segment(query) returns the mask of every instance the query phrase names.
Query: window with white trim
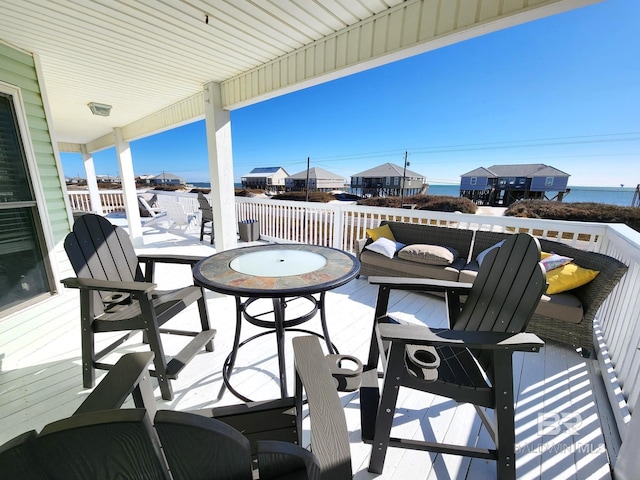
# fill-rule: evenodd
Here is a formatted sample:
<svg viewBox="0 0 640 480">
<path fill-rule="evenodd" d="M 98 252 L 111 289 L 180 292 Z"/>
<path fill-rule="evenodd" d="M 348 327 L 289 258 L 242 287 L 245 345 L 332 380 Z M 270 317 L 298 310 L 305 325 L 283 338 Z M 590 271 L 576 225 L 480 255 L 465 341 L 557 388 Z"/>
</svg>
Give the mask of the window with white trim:
<svg viewBox="0 0 640 480">
<path fill-rule="evenodd" d="M 15 96 L 0 89 L 0 286 L 0 315 L 36 301 L 38 296 L 52 292 L 51 270 L 44 246 L 44 238 L 23 141 L 19 126 L 27 123 L 17 116 L 22 114 L 22 110 L 17 108 Z"/>
<path fill-rule="evenodd" d="M 477 185 L 477 177 L 471 177 L 470 180 L 470 185 Z"/>
<path fill-rule="evenodd" d="M 554 182 L 554 177 L 546 177 L 545 182 L 545 186 L 553 186 Z"/>
</svg>

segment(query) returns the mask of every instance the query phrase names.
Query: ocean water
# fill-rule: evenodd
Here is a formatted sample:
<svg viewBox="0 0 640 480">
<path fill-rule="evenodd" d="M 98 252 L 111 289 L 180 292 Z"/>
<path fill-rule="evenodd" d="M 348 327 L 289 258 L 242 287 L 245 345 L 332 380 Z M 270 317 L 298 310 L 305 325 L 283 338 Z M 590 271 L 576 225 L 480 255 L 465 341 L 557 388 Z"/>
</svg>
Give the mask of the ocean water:
<svg viewBox="0 0 640 480">
<path fill-rule="evenodd" d="M 605 187 L 583 186 L 572 186 L 569 193 L 564 195 L 563 203 L 568 203 L 589 202 L 625 206 L 631 206 L 634 197 L 635 187 Z M 433 195 L 442 195 L 459 196 L 459 185 L 430 185 L 429 189 L 427 193 Z"/>
<path fill-rule="evenodd" d="M 564 203 L 590 202 L 623 206 L 631 206 L 635 191 L 635 187 L 606 187 L 584 186 L 571 186 L 569 193 L 564 196 Z M 459 196 L 459 185 L 430 185 L 429 189 L 427 193 L 431 195 L 436 195 Z M 210 188 L 210 183 L 193 183 L 194 186 L 205 188 Z M 241 184 L 235 184 L 235 188 L 241 188 Z"/>
</svg>

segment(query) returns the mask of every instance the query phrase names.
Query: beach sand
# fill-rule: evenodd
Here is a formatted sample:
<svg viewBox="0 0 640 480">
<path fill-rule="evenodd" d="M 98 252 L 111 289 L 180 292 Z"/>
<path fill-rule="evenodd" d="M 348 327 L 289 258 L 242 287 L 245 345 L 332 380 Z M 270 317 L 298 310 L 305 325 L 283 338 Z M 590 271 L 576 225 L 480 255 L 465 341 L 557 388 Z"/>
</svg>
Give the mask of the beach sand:
<svg viewBox="0 0 640 480">
<path fill-rule="evenodd" d="M 505 207 L 492 207 L 480 206 L 477 208 L 476 215 L 480 215 L 503 216 L 505 211 L 508 209 Z"/>
</svg>

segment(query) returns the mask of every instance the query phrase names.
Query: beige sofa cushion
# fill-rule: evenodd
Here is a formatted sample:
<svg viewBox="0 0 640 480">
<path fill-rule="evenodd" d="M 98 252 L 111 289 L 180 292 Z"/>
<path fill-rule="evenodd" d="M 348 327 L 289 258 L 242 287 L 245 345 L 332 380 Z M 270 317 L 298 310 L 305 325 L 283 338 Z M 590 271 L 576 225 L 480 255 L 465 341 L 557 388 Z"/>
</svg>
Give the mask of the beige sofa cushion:
<svg viewBox="0 0 640 480">
<path fill-rule="evenodd" d="M 465 283 L 473 283 L 476 277 L 479 270 L 479 265 L 477 260 L 473 260 L 465 266 L 460 272 L 458 281 Z"/>
<path fill-rule="evenodd" d="M 535 314 L 556 319 L 562 320 L 567 322 L 576 324 L 582 321 L 584 314 L 582 304 L 577 297 L 570 293 L 560 293 L 552 295 L 544 295 L 535 311 Z"/>
<path fill-rule="evenodd" d="M 442 266 L 451 265 L 456 258 L 458 258 L 458 252 L 451 248 L 437 245 L 419 244 L 413 244 L 411 245 L 407 245 L 398 252 L 398 256 L 402 259 L 432 265 L 438 265 Z"/>
<path fill-rule="evenodd" d="M 377 253 L 365 250 L 361 254 L 361 262 L 365 262 L 373 266 L 394 270 L 398 272 L 398 276 L 422 277 L 440 280 L 445 280 L 458 281 L 459 269 L 455 267 L 461 266 L 458 261 L 449 266 L 445 266 L 431 265 L 402 259 L 397 256 L 391 259 Z M 460 259 L 463 265 L 464 260 Z"/>
</svg>

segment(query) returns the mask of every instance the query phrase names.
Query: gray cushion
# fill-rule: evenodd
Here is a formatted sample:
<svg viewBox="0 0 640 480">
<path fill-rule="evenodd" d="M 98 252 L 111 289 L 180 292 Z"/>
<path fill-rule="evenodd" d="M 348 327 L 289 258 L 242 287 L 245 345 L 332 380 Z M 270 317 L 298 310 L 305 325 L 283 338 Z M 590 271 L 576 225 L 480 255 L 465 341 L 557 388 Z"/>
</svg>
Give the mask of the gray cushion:
<svg viewBox="0 0 640 480">
<path fill-rule="evenodd" d="M 560 293 L 551 295 L 543 295 L 543 296 L 535 311 L 535 314 L 560 320 L 576 324 L 582 321 L 583 317 L 583 306 L 579 299 L 570 293 Z"/>
</svg>

